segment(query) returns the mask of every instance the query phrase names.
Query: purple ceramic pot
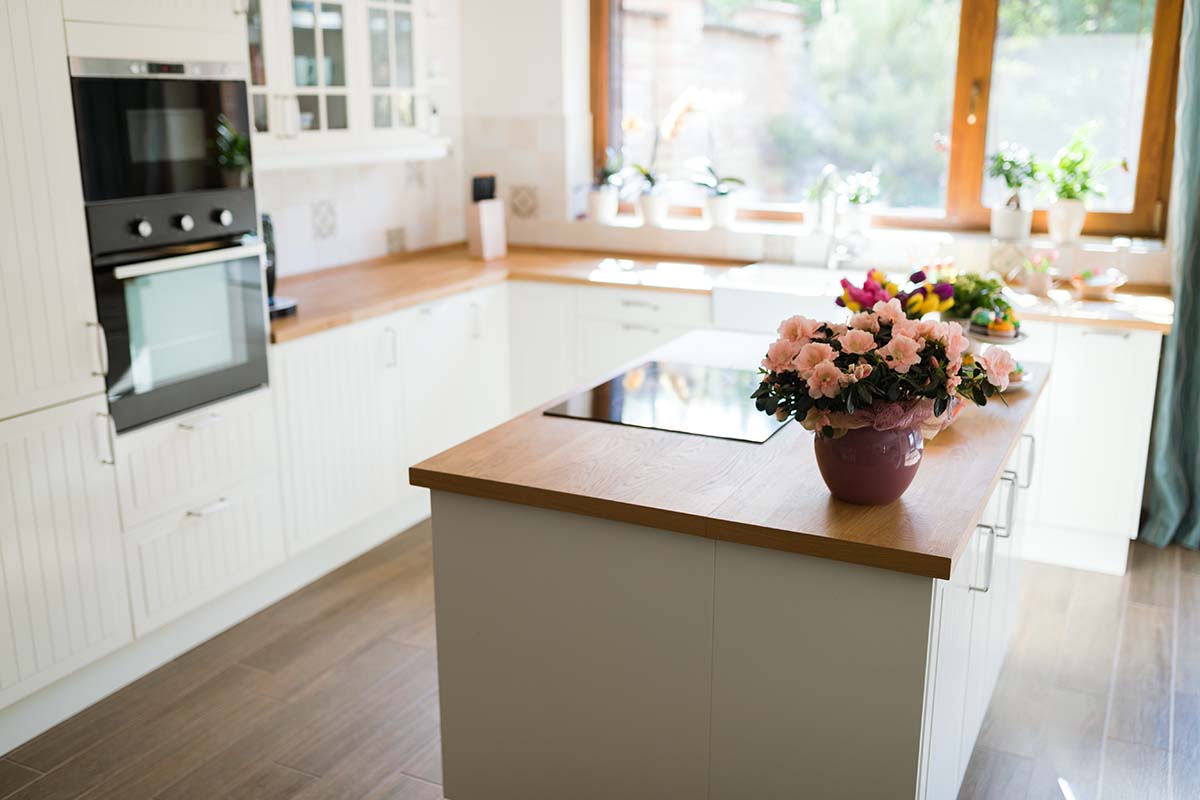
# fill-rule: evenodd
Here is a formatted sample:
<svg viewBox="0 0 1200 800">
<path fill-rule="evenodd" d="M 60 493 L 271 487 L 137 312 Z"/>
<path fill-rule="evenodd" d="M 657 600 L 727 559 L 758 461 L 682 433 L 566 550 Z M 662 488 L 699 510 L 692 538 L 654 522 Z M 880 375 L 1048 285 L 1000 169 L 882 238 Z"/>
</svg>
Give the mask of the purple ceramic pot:
<svg viewBox="0 0 1200 800">
<path fill-rule="evenodd" d="M 819 434 L 815 435 L 815 451 L 817 463 L 823 478 L 834 497 L 847 502 L 864 505 L 886 505 L 900 498 L 914 478 L 923 455 L 923 437 L 919 427 L 880 431 L 869 428 L 854 429 L 837 438 L 828 438 Z"/>
</svg>

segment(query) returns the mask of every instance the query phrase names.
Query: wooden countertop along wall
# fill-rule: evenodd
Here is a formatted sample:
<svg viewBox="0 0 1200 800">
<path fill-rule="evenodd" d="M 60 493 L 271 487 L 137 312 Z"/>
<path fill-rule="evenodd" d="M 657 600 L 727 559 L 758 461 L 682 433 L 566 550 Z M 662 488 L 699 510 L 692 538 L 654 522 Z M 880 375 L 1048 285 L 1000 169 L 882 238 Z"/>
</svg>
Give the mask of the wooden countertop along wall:
<svg viewBox="0 0 1200 800">
<path fill-rule="evenodd" d="M 964 550 L 992 491 L 1013 454 L 1044 385 L 1049 367 L 1037 364 L 1030 384 L 983 408 L 968 407 L 955 424 L 927 444 L 924 460 L 912 485 L 901 499 L 888 507 L 860 507 L 832 499 L 816 466 L 811 434 L 796 424 L 788 424 L 763 445 L 543 415 L 540 407 L 410 468 L 410 482 L 427 488 L 598 517 L 694 535 L 945 579 Z M 716 331 L 696 331 L 668 346 L 694 353 L 717 352 L 731 339 L 750 335 Z"/>
</svg>

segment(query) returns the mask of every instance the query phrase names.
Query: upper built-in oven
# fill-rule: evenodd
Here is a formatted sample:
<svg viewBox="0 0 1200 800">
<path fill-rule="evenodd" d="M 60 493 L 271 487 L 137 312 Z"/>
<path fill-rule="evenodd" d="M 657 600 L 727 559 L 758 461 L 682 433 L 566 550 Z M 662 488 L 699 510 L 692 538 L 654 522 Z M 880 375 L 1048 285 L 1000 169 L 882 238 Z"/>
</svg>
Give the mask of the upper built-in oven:
<svg viewBox="0 0 1200 800">
<path fill-rule="evenodd" d="M 97 265 L 190 251 L 198 243 L 215 244 L 258 230 L 251 165 L 250 129 L 245 64 L 214 62 L 171 63 L 74 57 L 70 61 L 76 126 L 92 255 Z"/>
</svg>

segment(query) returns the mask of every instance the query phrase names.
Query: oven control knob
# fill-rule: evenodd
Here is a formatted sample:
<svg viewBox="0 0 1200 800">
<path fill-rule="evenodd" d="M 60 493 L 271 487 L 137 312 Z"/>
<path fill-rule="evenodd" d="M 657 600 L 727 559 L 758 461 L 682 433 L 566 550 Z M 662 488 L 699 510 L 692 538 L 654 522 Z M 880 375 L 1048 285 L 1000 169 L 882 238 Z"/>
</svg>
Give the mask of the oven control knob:
<svg viewBox="0 0 1200 800">
<path fill-rule="evenodd" d="M 149 238 L 153 233 L 153 227 L 149 220 L 144 218 L 134 219 L 129 228 L 133 234 L 141 238 Z"/>
<path fill-rule="evenodd" d="M 232 225 L 233 221 L 233 215 L 231 211 L 227 209 L 220 209 L 213 212 L 213 221 L 223 227 L 228 227 Z"/>
<path fill-rule="evenodd" d="M 185 213 L 176 217 L 175 223 L 178 228 L 185 233 L 193 230 L 195 225 L 194 218 L 190 215 Z"/>
</svg>

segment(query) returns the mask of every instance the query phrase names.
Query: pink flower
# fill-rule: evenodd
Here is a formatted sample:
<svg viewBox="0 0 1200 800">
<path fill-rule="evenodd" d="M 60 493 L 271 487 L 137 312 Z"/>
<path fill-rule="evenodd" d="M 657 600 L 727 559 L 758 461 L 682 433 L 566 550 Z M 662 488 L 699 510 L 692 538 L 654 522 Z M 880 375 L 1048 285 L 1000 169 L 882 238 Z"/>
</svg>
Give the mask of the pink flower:
<svg viewBox="0 0 1200 800">
<path fill-rule="evenodd" d="M 792 362 L 800 349 L 800 345 L 785 338 L 781 338 L 771 344 L 761 365 L 766 369 L 773 372 L 782 372 L 795 371 Z"/>
<path fill-rule="evenodd" d="M 848 331 L 839 337 L 839 341 L 844 352 L 852 354 L 865 354 L 876 348 L 876 342 L 873 334 L 865 330 L 861 330 L 853 329 Z"/>
<path fill-rule="evenodd" d="M 932 340 L 939 341 L 944 343 L 949 333 L 949 328 L 947 323 L 934 320 L 921 320 L 918 324 L 918 335 L 928 341 Z"/>
<path fill-rule="evenodd" d="M 959 385 L 961 385 L 962 379 L 960 375 L 956 374 L 949 376 L 945 385 L 948 393 L 954 395 Z"/>
<path fill-rule="evenodd" d="M 805 342 L 813 338 L 820 323 L 802 316 L 796 315 L 784 320 L 778 327 L 778 332 L 781 337 L 796 342 Z"/>
<path fill-rule="evenodd" d="M 864 311 L 855 314 L 851 316 L 848 322 L 849 329 L 868 331 L 872 333 L 878 332 L 879 328 L 879 323 L 877 318 L 872 312 Z"/>
<path fill-rule="evenodd" d="M 845 385 L 846 377 L 832 361 L 822 361 L 813 368 L 807 381 L 809 397 L 815 398 L 836 396 Z"/>
<path fill-rule="evenodd" d="M 1002 348 L 996 347 L 990 347 L 978 360 L 983 364 L 988 382 L 1002 391 L 1008 388 L 1010 376 L 1016 367 L 1016 362 L 1010 352 Z"/>
<path fill-rule="evenodd" d="M 897 321 L 907 319 L 905 312 L 899 300 L 895 298 L 893 298 L 885 302 L 881 301 L 876 302 L 872 310 L 878 315 L 880 322 L 885 322 L 894 325 Z"/>
<path fill-rule="evenodd" d="M 969 340 L 963 333 L 961 325 L 955 321 L 948 323 L 948 332 L 945 339 L 945 345 L 948 360 L 952 362 L 961 361 L 961 357 L 967 350 L 970 344 Z"/>
<path fill-rule="evenodd" d="M 834 359 L 835 354 L 830 344 L 811 342 L 802 346 L 792 365 L 802 378 L 807 379 L 814 369 L 821 363 L 830 362 Z"/>
<path fill-rule="evenodd" d="M 920 330 L 921 326 L 920 322 L 906 318 L 902 318 L 894 322 L 892 326 L 892 336 L 901 335 L 916 340 L 921 338 Z"/>
<path fill-rule="evenodd" d="M 901 335 L 893 337 L 889 343 L 878 351 L 889 367 L 899 374 L 907 373 L 911 367 L 919 363 L 921 359 L 919 353 L 920 347 L 916 341 L 906 336 Z"/>
<path fill-rule="evenodd" d="M 871 375 L 873 371 L 873 367 L 865 361 L 861 361 L 852 366 L 850 374 L 855 382 L 865 379 Z"/>
</svg>

